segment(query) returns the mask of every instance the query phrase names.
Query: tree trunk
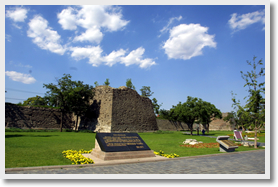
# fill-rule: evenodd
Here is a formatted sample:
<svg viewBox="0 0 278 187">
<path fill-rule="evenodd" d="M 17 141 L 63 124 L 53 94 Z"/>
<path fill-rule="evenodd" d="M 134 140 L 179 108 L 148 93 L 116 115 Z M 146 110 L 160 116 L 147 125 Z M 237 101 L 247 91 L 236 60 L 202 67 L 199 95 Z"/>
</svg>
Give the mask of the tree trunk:
<svg viewBox="0 0 278 187">
<path fill-rule="evenodd" d="M 257 122 L 255 120 L 255 130 L 254 143 L 254 148 L 257 148 L 257 125 L 256 124 Z"/>
<path fill-rule="evenodd" d="M 207 129 L 206 127 L 207 135 L 209 132 L 209 124 L 206 125 Z"/>
<path fill-rule="evenodd" d="M 61 113 L 61 117 L 60 128 L 60 132 L 62 132 L 63 120 L 63 114 L 64 112 L 62 108 Z"/>
<path fill-rule="evenodd" d="M 77 116 L 75 127 L 75 131 L 77 131 L 78 120 L 79 116 L 77 114 L 76 118 Z"/>
<path fill-rule="evenodd" d="M 190 128 L 191 134 L 189 135 L 193 135 L 193 124 L 190 124 Z"/>
</svg>

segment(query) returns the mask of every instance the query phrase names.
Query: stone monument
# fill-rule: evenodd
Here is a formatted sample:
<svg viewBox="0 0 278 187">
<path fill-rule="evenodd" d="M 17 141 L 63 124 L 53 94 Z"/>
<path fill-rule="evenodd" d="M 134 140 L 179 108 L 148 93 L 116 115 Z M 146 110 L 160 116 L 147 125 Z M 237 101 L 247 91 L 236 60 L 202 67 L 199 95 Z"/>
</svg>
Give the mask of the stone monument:
<svg viewBox="0 0 278 187">
<path fill-rule="evenodd" d="M 151 150 L 137 133 L 97 133 L 96 135 L 95 144 L 95 148 L 92 150 L 91 155 L 103 160 L 110 160 L 129 159 L 136 158 L 155 157 L 155 155 L 152 150 Z"/>
</svg>

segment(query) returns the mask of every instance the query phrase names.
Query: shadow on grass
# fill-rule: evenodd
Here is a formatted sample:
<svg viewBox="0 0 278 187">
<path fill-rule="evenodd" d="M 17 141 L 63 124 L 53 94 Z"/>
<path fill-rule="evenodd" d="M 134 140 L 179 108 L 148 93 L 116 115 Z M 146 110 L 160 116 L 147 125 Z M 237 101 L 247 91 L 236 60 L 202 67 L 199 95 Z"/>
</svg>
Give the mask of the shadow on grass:
<svg viewBox="0 0 278 187">
<path fill-rule="evenodd" d="M 5 138 L 12 138 L 25 136 L 26 138 L 26 136 L 31 137 L 46 137 L 59 136 L 57 135 L 20 135 L 14 134 L 16 135 L 5 135 Z"/>
</svg>

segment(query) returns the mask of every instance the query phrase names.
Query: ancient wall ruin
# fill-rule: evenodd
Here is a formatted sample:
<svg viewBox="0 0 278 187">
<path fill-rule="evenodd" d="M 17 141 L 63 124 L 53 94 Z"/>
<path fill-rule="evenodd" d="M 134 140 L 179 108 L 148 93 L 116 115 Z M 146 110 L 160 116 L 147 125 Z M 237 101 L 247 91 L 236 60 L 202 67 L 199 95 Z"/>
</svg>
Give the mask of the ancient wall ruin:
<svg viewBox="0 0 278 187">
<path fill-rule="evenodd" d="M 156 119 L 153 108 L 151 100 L 149 98 L 140 96 L 135 90 L 124 87 L 120 87 L 119 89 L 113 89 L 112 115 L 112 122 L 111 131 L 117 132 L 118 131 L 130 131 L 134 132 L 139 131 L 154 131 L 158 130 Z"/>
<path fill-rule="evenodd" d="M 229 114 L 227 113 L 222 113 L 222 119 L 214 119 L 210 124 L 209 127 L 210 130 L 234 130 L 234 125 L 232 125 L 228 122 L 224 121 L 223 118 L 227 116 Z"/>
<path fill-rule="evenodd" d="M 135 132 L 154 131 L 158 130 L 156 119 L 152 105 L 152 101 L 148 98 L 142 97 L 134 90 L 124 87 L 117 88 L 113 88 L 109 86 L 99 86 L 95 88 L 95 94 L 94 99 L 90 101 L 91 107 L 91 117 L 83 118 L 80 123 L 79 128 L 80 129 L 88 128 L 99 132 Z"/>
<path fill-rule="evenodd" d="M 19 106 L 11 104 L 5 104 L 5 127 L 8 128 L 18 128 L 41 129 L 39 128 L 48 129 L 56 129 L 60 128 L 61 116 L 61 111 L 57 109 L 42 108 L 36 107 L 23 106 Z M 74 125 L 74 121 L 72 119 L 72 114 L 65 114 L 63 118 L 63 128 L 65 128 L 72 129 Z"/>
<path fill-rule="evenodd" d="M 152 101 L 148 98 L 142 97 L 134 90 L 125 87 L 115 88 L 107 86 L 100 86 L 95 88 L 95 96 L 90 102 L 90 109 L 87 114 L 79 118 L 78 130 L 83 130 L 83 129 L 101 132 L 141 132 L 161 130 L 173 131 L 182 130 L 188 130 L 187 124 L 160 119 L 156 119 L 152 105 Z M 61 112 L 60 110 L 56 109 L 43 108 L 12 105 L 5 104 L 5 127 L 28 128 L 46 128 L 51 129 L 60 128 Z M 211 130 L 233 130 L 233 126 L 221 119 L 216 119 L 211 122 L 209 128 Z M 64 115 L 63 128 L 75 129 L 75 125 L 76 117 L 71 114 Z M 193 129 L 196 129 L 197 124 L 193 124 Z M 223 113 L 223 119 L 228 113 Z"/>
</svg>

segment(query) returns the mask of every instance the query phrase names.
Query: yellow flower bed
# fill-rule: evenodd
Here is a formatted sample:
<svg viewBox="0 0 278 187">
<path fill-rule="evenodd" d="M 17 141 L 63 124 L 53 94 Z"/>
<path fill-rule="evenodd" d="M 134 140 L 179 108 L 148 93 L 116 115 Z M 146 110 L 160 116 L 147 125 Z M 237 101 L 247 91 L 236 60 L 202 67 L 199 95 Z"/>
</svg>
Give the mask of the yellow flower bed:
<svg viewBox="0 0 278 187">
<path fill-rule="evenodd" d="M 95 162 L 92 159 L 84 157 L 82 154 L 86 153 L 90 153 L 92 151 L 90 150 L 91 151 L 86 151 L 82 149 L 78 151 L 74 150 L 67 150 L 62 152 L 63 156 L 68 159 L 72 161 L 73 163 L 71 164 L 92 164 Z"/>
<path fill-rule="evenodd" d="M 166 157 L 169 158 L 173 158 L 178 157 L 180 156 L 174 153 L 169 154 L 165 154 L 164 151 L 160 150 L 159 152 L 154 151 L 154 154 Z"/>
</svg>

